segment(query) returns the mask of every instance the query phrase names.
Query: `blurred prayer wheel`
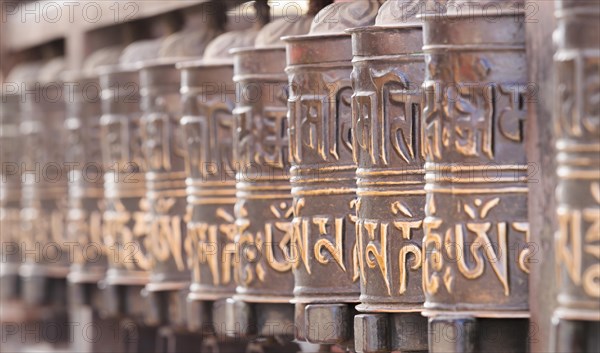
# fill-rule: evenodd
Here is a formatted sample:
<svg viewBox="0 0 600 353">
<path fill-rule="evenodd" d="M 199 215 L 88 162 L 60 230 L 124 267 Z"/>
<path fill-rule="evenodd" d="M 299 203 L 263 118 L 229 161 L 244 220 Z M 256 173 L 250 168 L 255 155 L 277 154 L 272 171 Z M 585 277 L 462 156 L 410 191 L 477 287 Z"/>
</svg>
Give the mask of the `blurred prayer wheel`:
<svg viewBox="0 0 600 353">
<path fill-rule="evenodd" d="M 598 99 L 600 74 L 600 44 L 597 37 L 600 32 L 600 2 L 562 0 L 557 2 L 556 14 L 558 26 L 554 36 L 558 50 L 554 56 L 556 81 L 555 97 L 556 157 L 558 182 L 556 193 L 558 228 L 556 232 L 555 248 L 558 273 L 558 306 L 554 313 L 555 332 L 553 336 L 553 348 L 557 351 L 585 352 L 598 350 L 600 339 L 597 333 L 600 327 L 600 251 L 598 245 L 600 238 L 600 132 L 600 108 Z"/>
<path fill-rule="evenodd" d="M 233 161 L 233 139 L 234 131 L 232 111 L 235 103 L 235 90 L 232 79 L 234 66 L 230 63 L 207 63 L 203 61 L 179 63 L 182 78 L 181 91 L 183 102 L 183 114 L 181 121 L 187 152 L 186 167 L 187 202 L 191 216 L 187 225 L 187 234 L 184 243 L 192 280 L 188 297 L 189 313 L 188 327 L 192 330 L 214 330 L 213 325 L 219 325 L 224 322 L 223 309 L 226 299 L 232 296 L 235 292 L 237 274 L 235 271 L 236 261 L 234 205 L 236 201 L 235 172 Z"/>
<path fill-rule="evenodd" d="M 252 29 L 243 32 L 237 31 L 227 32 L 218 36 L 207 44 L 201 60 L 183 61 L 177 66 L 180 71 L 183 114 L 180 121 L 186 152 L 186 188 L 188 212 L 187 227 L 184 244 L 188 267 L 191 271 L 191 283 L 187 299 L 188 317 L 187 326 L 190 331 L 212 335 L 216 332 L 224 336 L 223 328 L 226 324 L 226 301 L 234 294 L 237 283 L 237 266 L 239 262 L 235 239 L 236 229 L 234 207 L 236 200 L 236 171 L 233 154 L 234 125 L 232 111 L 235 106 L 235 87 L 232 80 L 233 68 L 229 50 L 238 46 L 246 46 L 253 41 L 257 31 Z"/>
<path fill-rule="evenodd" d="M 67 97 L 67 117 L 65 124 L 67 146 L 66 159 L 74 165 L 69 171 L 69 184 L 67 224 L 67 238 L 75 244 L 71 267 L 68 279 L 74 303 L 85 305 L 100 305 L 97 283 L 105 277 L 107 266 L 107 250 L 102 237 L 102 222 L 104 207 L 103 170 L 100 139 L 101 91 L 98 76 L 87 77 L 74 74 L 66 77 L 63 92 Z"/>
<path fill-rule="evenodd" d="M 64 128 L 65 112 L 65 103 L 62 91 L 62 83 L 58 78 L 65 65 L 62 57 L 50 61 L 42 68 L 36 82 L 25 82 L 26 87 L 21 96 L 21 110 L 22 118 L 20 127 L 24 145 L 25 161 L 23 172 L 21 223 L 23 235 L 23 263 L 19 269 L 22 282 L 22 294 L 26 303 L 36 306 L 50 304 L 60 306 L 66 306 L 66 278 L 69 272 L 70 254 L 65 225 L 67 206 L 67 178 L 65 154 L 66 149 Z"/>
<path fill-rule="evenodd" d="M 111 66 L 100 70 L 100 85 L 102 90 L 101 145 L 105 171 L 104 180 L 105 209 L 104 214 L 103 240 L 109 251 L 108 260 L 108 269 L 102 285 L 105 292 L 107 314 L 114 316 L 122 315 L 141 321 L 147 309 L 140 292 L 148 282 L 150 265 L 148 260 L 142 253 L 148 233 L 147 217 L 148 205 L 146 200 L 145 163 L 143 159 L 140 126 L 141 113 L 140 106 L 139 79 L 137 70 L 131 67 Z"/>
<path fill-rule="evenodd" d="M 19 298 L 19 270 L 22 258 L 21 251 L 22 234 L 20 222 L 21 200 L 21 174 L 22 150 L 23 146 L 19 126 L 21 119 L 19 104 L 21 97 L 17 92 L 8 92 L 8 87 L 4 87 L 1 95 L 2 109 L 0 109 L 0 148 L 2 167 L 0 190 L 0 227 L 2 231 L 0 256 L 2 256 L 2 262 L 0 262 L 0 300 L 5 301 Z"/>
<path fill-rule="evenodd" d="M 147 190 L 148 214 L 148 235 L 145 240 L 145 251 L 151 265 L 150 279 L 145 290 L 151 305 L 147 314 L 148 322 L 156 325 L 167 324 L 178 326 L 185 325 L 187 290 L 192 275 L 186 265 L 186 256 L 183 245 L 186 231 L 187 212 L 186 214 L 185 183 L 186 176 L 184 162 L 186 150 L 184 144 L 183 131 L 179 123 L 181 115 L 181 100 L 179 95 L 181 76 L 175 65 L 175 59 L 156 62 L 147 62 L 140 68 L 140 92 L 143 115 L 141 121 L 142 150 L 147 167 L 145 177 Z"/>
</svg>

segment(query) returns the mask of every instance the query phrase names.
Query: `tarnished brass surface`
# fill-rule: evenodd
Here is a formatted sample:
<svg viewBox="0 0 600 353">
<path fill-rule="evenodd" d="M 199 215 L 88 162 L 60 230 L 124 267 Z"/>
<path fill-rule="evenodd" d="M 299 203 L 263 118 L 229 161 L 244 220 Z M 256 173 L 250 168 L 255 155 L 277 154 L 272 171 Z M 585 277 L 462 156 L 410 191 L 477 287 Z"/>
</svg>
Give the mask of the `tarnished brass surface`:
<svg viewBox="0 0 600 353">
<path fill-rule="evenodd" d="M 374 352 L 384 350 L 414 351 L 427 349 L 427 319 L 421 316 L 424 298 L 422 287 L 422 262 L 424 255 L 421 250 L 425 201 L 424 156 L 421 117 L 421 91 L 425 70 L 425 61 L 422 52 L 422 24 L 406 14 L 393 12 L 403 5 L 411 5 L 409 1 L 389 1 L 379 10 L 376 26 L 351 29 L 354 56 L 353 87 L 353 147 L 357 170 L 357 246 L 361 280 L 360 315 L 355 318 L 355 349 L 359 352 Z"/>
<path fill-rule="evenodd" d="M 234 111 L 235 121 L 234 150 L 235 162 L 238 167 L 237 186 L 236 223 L 238 227 L 237 241 L 240 253 L 238 299 L 249 302 L 263 302 L 286 303 L 291 299 L 293 284 L 289 255 L 291 239 L 291 228 L 292 206 L 289 179 L 288 143 L 286 133 L 287 126 L 285 102 L 287 96 L 284 71 L 283 49 L 276 50 L 254 51 L 240 51 L 236 53 L 234 80 L 237 84 L 237 106 Z"/>
<path fill-rule="evenodd" d="M 184 145 L 187 151 L 186 158 L 188 225 L 184 246 L 188 258 L 187 264 L 191 271 L 191 284 L 187 302 L 188 317 L 187 324 L 188 329 L 206 334 L 216 332 L 224 335 L 226 300 L 234 294 L 238 276 L 239 255 L 235 242 L 236 229 L 234 207 L 236 200 L 236 168 L 233 156 L 233 146 L 234 126 L 232 112 L 235 105 L 235 88 L 232 80 L 233 64 L 229 50 L 238 46 L 249 46 L 254 40 L 257 30 L 252 29 L 245 31 L 231 31 L 218 36 L 208 43 L 201 60 L 182 62 L 178 67 L 181 72 L 181 88 L 183 115 L 180 122 L 183 133 Z"/>
<path fill-rule="evenodd" d="M 294 283 L 291 258 L 292 236 L 292 213 L 291 186 L 289 180 L 289 155 L 287 129 L 287 77 L 285 73 L 285 48 L 280 36 L 288 34 L 304 34 L 310 29 L 312 13 L 292 21 L 280 19 L 267 24 L 257 35 L 253 48 L 233 50 L 238 106 L 235 110 L 235 154 L 237 169 L 237 196 L 236 213 L 238 229 L 237 235 L 240 264 L 239 277 L 240 281 L 234 301 L 228 303 L 228 320 L 239 322 L 243 335 L 276 336 L 293 337 L 295 331 L 293 308 L 290 304 Z M 277 326 L 271 328 L 273 322 Z"/>
<path fill-rule="evenodd" d="M 104 243 L 109 251 L 109 265 L 103 287 L 106 293 L 108 313 L 112 315 L 132 315 L 139 319 L 146 309 L 139 292 L 148 281 L 150 265 L 149 259 L 143 253 L 148 233 L 147 216 L 148 206 L 144 173 L 146 166 L 141 150 L 142 146 L 141 142 L 140 121 L 141 115 L 138 71 L 134 69 L 114 66 L 102 70 L 100 74 L 100 85 L 102 90 L 101 145 L 105 171 L 104 182 L 105 203 L 103 237 Z"/>
<path fill-rule="evenodd" d="M 71 350 L 251 352 L 519 352 L 530 351 L 581 352 L 600 351 L 600 36 L 599 0 L 558 0 L 547 6 L 539 1 L 504 0 L 311 0 L 295 19 L 287 11 L 269 24 L 269 0 L 258 0 L 226 14 L 231 4 L 212 0 L 180 12 L 162 13 L 154 6 L 142 21 L 89 32 L 85 50 L 121 43 L 75 59 L 70 37 L 19 53 L 2 67 L 36 56 L 55 59 L 21 65 L 2 79 L 0 119 L 0 327 L 4 341 L 43 341 L 52 349 L 69 344 Z M 99 342 L 88 342 L 88 323 L 103 331 Z M 225 16 L 246 22 L 251 16 L 255 26 L 231 21 L 226 27 L 245 30 L 225 32 Z M 50 343 L 51 330 L 65 326 L 64 334 Z M 81 66 L 79 71 L 63 73 L 66 66 Z M 124 29 L 122 38 L 102 38 Z M 65 51 L 68 61 L 55 55 Z"/>
<path fill-rule="evenodd" d="M 465 329 L 468 324 L 475 330 L 498 329 L 503 351 L 522 351 L 526 344 L 528 308 L 529 238 L 527 216 L 528 168 L 524 146 L 525 99 L 528 99 L 523 4 L 515 8 L 515 2 L 494 2 L 500 10 L 491 15 L 485 11 L 485 2 L 477 3 L 469 13 L 460 11 L 467 3 L 454 0 L 445 15 L 424 15 L 424 47 L 426 71 L 422 117 L 424 150 L 426 155 L 425 173 L 427 200 L 425 210 L 423 250 L 425 257 L 422 266 L 426 313 L 430 318 L 430 351 L 476 351 L 487 348 L 491 343 L 483 336 L 462 337 L 460 343 L 454 344 L 448 339 L 436 340 L 433 333 L 446 329 Z M 482 318 L 502 318 L 510 320 L 486 320 Z"/>
<path fill-rule="evenodd" d="M 447 14 L 444 19 L 434 15 L 424 17 L 424 48 L 426 64 L 425 99 L 423 110 L 423 139 L 427 162 L 425 166 L 427 198 L 424 247 L 426 255 L 423 265 L 423 283 L 426 296 L 426 308 L 434 310 L 473 311 L 475 316 L 500 315 L 511 317 L 523 317 L 527 315 L 528 262 L 527 185 L 527 162 L 525 158 L 523 122 L 525 115 L 524 101 L 526 97 L 526 71 L 524 45 L 523 12 L 505 12 L 492 22 L 483 16 L 478 17 Z"/>
<path fill-rule="evenodd" d="M 598 335 L 592 332 L 598 330 L 600 319 L 600 253 L 599 249 L 600 233 L 600 114 L 598 98 L 600 74 L 600 43 L 597 38 L 600 31 L 600 4 L 596 1 L 581 1 L 563 0 L 557 2 L 557 27 L 555 38 L 558 49 L 554 57 L 556 79 L 554 120 L 556 135 L 556 155 L 558 182 L 556 193 L 558 228 L 556 232 L 555 247 L 558 276 L 558 307 L 554 313 L 554 321 L 557 326 L 557 332 L 553 339 L 557 351 L 569 350 L 575 352 L 592 351 L 600 346 Z"/>
<path fill-rule="evenodd" d="M 351 44 L 349 35 L 315 38 L 311 36 L 288 39 L 288 72 L 290 84 L 289 111 L 290 119 L 290 142 L 293 167 L 291 178 L 295 205 L 294 224 L 295 266 L 296 285 L 294 294 L 296 302 L 357 301 L 359 290 L 358 280 L 359 272 L 354 228 L 356 200 L 355 164 L 352 158 L 351 122 Z M 322 57 L 311 57 L 306 53 L 310 51 L 324 52 L 325 47 L 330 49 Z"/>
<path fill-rule="evenodd" d="M 360 1 L 352 3 L 331 4 L 318 13 L 308 35 L 286 37 L 289 90 L 288 106 L 292 193 L 294 197 L 293 246 L 292 258 L 294 262 L 296 321 L 298 328 L 297 338 L 315 343 L 329 344 L 344 343 L 352 337 L 351 330 L 346 327 L 352 316 L 352 308 L 341 304 L 357 303 L 360 292 L 359 278 L 360 274 L 359 253 L 355 230 L 356 218 L 356 164 L 353 158 L 352 139 L 352 110 L 351 106 L 352 84 L 350 77 L 352 69 L 352 49 L 351 36 L 343 32 L 350 26 L 373 24 L 379 3 L 374 1 Z M 332 334 L 328 335 L 324 333 L 333 324 Z M 332 18 L 330 25 L 325 23 L 328 16 Z"/>
<path fill-rule="evenodd" d="M 421 95 L 420 88 L 424 77 L 425 63 L 421 50 L 422 44 L 422 31 L 420 26 L 410 27 L 368 27 L 353 31 L 354 63 L 353 82 L 355 89 L 353 97 L 353 147 L 357 163 L 358 199 L 357 203 L 359 264 L 361 271 L 361 311 L 421 311 L 424 298 L 421 286 L 421 262 L 422 221 L 424 217 L 425 192 L 424 187 L 424 152 L 422 144 L 421 113 Z"/>
<path fill-rule="evenodd" d="M 23 173 L 21 223 L 23 238 L 23 251 L 29 252 L 20 268 L 20 274 L 23 284 L 23 296 L 26 302 L 32 305 L 38 305 L 55 302 L 64 304 L 66 299 L 64 293 L 70 260 L 65 227 L 67 204 L 67 175 L 65 167 L 65 132 L 63 128 L 65 117 L 65 102 L 62 93 L 62 82 L 57 78 L 64 67 L 64 62 L 60 57 L 49 62 L 40 70 L 39 81 L 26 83 L 29 96 L 22 92 L 21 106 L 22 118 L 20 127 L 24 145 L 25 163 Z"/>
<path fill-rule="evenodd" d="M 238 50 L 234 52 L 234 81 L 236 85 L 237 106 L 234 111 L 234 157 L 237 168 L 237 202 L 235 208 L 237 230 L 236 239 L 239 254 L 238 273 L 239 282 L 233 302 L 228 303 L 227 315 L 228 325 L 237 323 L 241 336 L 294 336 L 293 306 L 288 303 L 292 297 L 293 284 L 292 265 L 290 261 L 292 207 L 288 152 L 287 123 L 285 61 L 285 51 L 282 47 L 272 48 Z"/>
</svg>

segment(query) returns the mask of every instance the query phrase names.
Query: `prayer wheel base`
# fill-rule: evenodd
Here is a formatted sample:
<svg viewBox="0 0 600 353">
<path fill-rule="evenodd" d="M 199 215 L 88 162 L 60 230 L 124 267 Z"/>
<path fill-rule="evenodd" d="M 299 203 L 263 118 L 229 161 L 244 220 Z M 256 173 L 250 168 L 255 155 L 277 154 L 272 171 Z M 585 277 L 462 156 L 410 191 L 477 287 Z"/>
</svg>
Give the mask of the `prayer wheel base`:
<svg viewBox="0 0 600 353">
<path fill-rule="evenodd" d="M 141 293 L 144 287 L 143 285 L 121 285 L 107 284 L 102 287 L 104 293 L 105 303 L 105 309 L 103 312 L 103 317 L 125 317 L 140 322 L 142 321 L 143 314 L 147 311 L 146 302 Z"/>
<path fill-rule="evenodd" d="M 412 313 L 367 313 L 358 315 L 354 317 L 355 350 L 360 353 L 372 353 L 396 351 L 409 352 L 427 352 L 428 347 L 427 324 L 427 318 L 423 317 L 419 311 Z"/>
<path fill-rule="evenodd" d="M 157 352 L 174 353 L 185 353 L 200 352 L 200 348 L 202 344 L 202 336 L 197 334 L 178 332 L 168 327 L 159 328 L 158 337 L 158 344 L 159 346 Z"/>
<path fill-rule="evenodd" d="M 261 337 L 276 338 L 286 341 L 294 340 L 296 328 L 294 324 L 294 306 L 287 303 L 256 303 L 241 301 L 233 299 L 228 299 L 225 310 L 227 326 L 218 328 L 219 334 L 242 339 Z"/>
<path fill-rule="evenodd" d="M 558 352 L 570 352 L 575 353 L 592 352 L 596 352 L 600 351 L 600 335 L 598 334 L 600 331 L 600 321 L 590 321 L 576 320 L 558 319 L 554 318 L 554 341 L 555 346 L 553 351 Z"/>
<path fill-rule="evenodd" d="M 352 319 L 356 313 L 352 305 L 344 303 L 336 304 L 332 303 L 324 304 L 316 304 L 296 303 L 295 308 L 295 321 L 297 328 L 296 335 L 296 339 L 316 344 L 349 346 L 353 346 Z"/>
<path fill-rule="evenodd" d="M 188 333 L 187 322 L 187 299 L 188 291 L 178 290 L 150 291 L 146 289 L 142 294 L 147 298 L 149 305 L 149 309 L 146 313 L 146 324 L 158 326 L 169 326 L 178 332 L 184 333 Z"/>
<path fill-rule="evenodd" d="M 460 352 L 464 353 L 488 351 L 501 352 L 523 352 L 528 351 L 529 320 L 520 318 L 514 319 L 480 318 L 464 316 L 439 316 L 429 318 L 428 334 L 429 338 L 429 352 L 434 353 Z"/>
<path fill-rule="evenodd" d="M 0 300 L 4 301 L 6 300 L 10 300 L 19 299 L 20 295 L 21 282 L 18 273 L 3 273 L 0 277 Z"/>
<path fill-rule="evenodd" d="M 123 353 L 134 353 L 157 352 L 158 342 L 157 343 L 158 328 L 150 326 L 140 325 L 131 320 L 125 319 L 120 322 L 119 336 L 123 345 Z"/>
<path fill-rule="evenodd" d="M 73 282 L 68 282 L 69 299 L 72 304 L 76 306 L 90 306 L 100 312 L 105 310 L 105 304 L 102 299 L 103 299 L 103 294 L 97 283 Z"/>
<path fill-rule="evenodd" d="M 218 334 L 226 331 L 226 313 L 227 299 L 209 300 L 188 299 L 187 308 L 188 317 L 187 326 L 189 331 L 202 334 L 204 336 L 208 336 L 217 335 L 219 339 L 227 337 L 227 335 Z"/>
<path fill-rule="evenodd" d="M 56 278 L 32 275 L 30 276 L 21 276 L 22 292 L 22 297 L 25 303 L 32 306 L 56 305 L 58 307 L 66 307 L 67 303 L 67 282 L 65 278 Z"/>
</svg>

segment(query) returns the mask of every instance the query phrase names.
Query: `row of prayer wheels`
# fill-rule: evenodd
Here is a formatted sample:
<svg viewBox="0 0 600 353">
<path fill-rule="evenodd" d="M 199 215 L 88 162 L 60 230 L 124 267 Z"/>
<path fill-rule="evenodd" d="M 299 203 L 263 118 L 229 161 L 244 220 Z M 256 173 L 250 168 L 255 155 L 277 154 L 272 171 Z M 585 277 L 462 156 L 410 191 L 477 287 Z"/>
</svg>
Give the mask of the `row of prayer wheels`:
<svg viewBox="0 0 600 353">
<path fill-rule="evenodd" d="M 528 82 L 525 25 L 528 13 L 524 1 L 384 1 L 360 0 L 347 2 L 311 1 L 309 13 L 300 18 L 258 22 L 248 29 L 223 33 L 218 24 L 206 21 L 203 28 L 93 53 L 89 70 L 65 73 L 61 60 L 20 66 L 4 86 L 2 116 L 2 300 L 21 300 L 31 307 L 72 304 L 90 306 L 106 317 L 126 318 L 150 327 L 168 327 L 175 333 L 195 334 L 220 343 L 277 341 L 282 352 L 317 349 L 291 341 L 317 344 L 320 351 L 393 352 L 432 352 L 527 351 L 532 334 L 529 306 L 529 268 L 539 250 L 532 241 L 528 220 L 528 195 L 532 169 L 527 157 L 527 106 L 537 98 L 535 85 Z M 554 115 L 557 170 L 556 201 L 556 256 L 559 291 L 552 345 L 556 351 L 594 351 L 598 346 L 600 279 L 600 97 L 600 7 L 599 2 L 563 0 L 557 2 Z"/>
</svg>

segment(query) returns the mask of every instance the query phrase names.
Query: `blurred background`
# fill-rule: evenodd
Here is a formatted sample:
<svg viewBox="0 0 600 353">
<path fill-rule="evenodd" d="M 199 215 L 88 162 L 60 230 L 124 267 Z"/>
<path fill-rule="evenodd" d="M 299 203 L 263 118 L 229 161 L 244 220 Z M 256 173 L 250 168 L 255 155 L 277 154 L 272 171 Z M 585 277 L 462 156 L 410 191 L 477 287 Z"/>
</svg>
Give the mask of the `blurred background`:
<svg viewBox="0 0 600 353">
<path fill-rule="evenodd" d="M 147 0 L 141 1 L 119 0 L 43 0 L 37 1 L 10 0 L 1 2 L 0 47 L 0 82 L 4 82 L 10 70 L 19 64 L 30 62 L 45 61 L 58 57 L 65 57 L 67 70 L 82 70 L 86 58 L 92 53 L 104 48 L 126 45 L 135 41 L 157 38 L 179 31 L 186 26 L 186 15 L 212 1 L 206 0 Z M 206 12 L 207 16 L 218 13 L 217 6 L 227 6 L 226 30 L 244 29 L 251 26 L 258 18 L 252 1 L 248 2 L 237 0 L 219 0 L 211 3 L 215 10 Z M 308 0 L 276 0 L 269 3 L 272 18 L 288 16 L 292 19 L 308 9 Z"/>
</svg>

